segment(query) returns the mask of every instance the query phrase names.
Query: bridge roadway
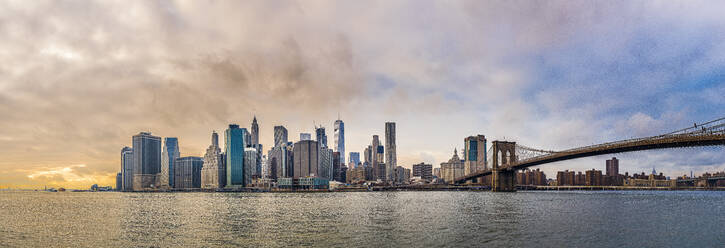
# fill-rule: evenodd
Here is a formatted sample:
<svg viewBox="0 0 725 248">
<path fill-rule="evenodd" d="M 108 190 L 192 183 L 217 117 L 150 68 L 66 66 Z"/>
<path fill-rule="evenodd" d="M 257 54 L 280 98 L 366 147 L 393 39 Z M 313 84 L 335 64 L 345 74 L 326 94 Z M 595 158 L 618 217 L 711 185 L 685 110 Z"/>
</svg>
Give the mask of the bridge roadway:
<svg viewBox="0 0 725 248">
<path fill-rule="evenodd" d="M 499 166 L 498 171 L 514 171 L 523 169 L 528 167 L 578 158 L 609 154 L 637 151 L 659 149 L 689 147 L 712 146 L 725 145 L 725 132 L 714 132 L 716 133 L 684 134 L 664 135 L 638 139 L 627 140 L 601 144 L 562 151 L 518 161 L 508 164 Z M 459 184 L 464 183 L 469 180 L 489 175 L 491 175 L 493 171 L 489 169 L 455 179 L 455 182 Z"/>
</svg>

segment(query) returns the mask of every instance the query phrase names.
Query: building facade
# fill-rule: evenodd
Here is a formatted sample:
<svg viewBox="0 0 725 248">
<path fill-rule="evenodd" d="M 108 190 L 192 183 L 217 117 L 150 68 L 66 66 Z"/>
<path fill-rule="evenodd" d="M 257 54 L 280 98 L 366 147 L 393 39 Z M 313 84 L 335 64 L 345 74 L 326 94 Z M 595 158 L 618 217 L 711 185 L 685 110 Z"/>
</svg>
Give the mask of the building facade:
<svg viewBox="0 0 725 248">
<path fill-rule="evenodd" d="M 334 152 L 338 152 L 339 154 L 339 164 L 345 164 L 345 126 L 343 121 L 339 119 L 335 121 L 334 126 Z"/>
<path fill-rule="evenodd" d="M 283 126 L 275 126 L 274 129 L 274 147 L 279 147 L 283 145 L 286 145 L 288 141 L 288 133 L 287 129 Z"/>
<path fill-rule="evenodd" d="M 121 172 L 118 172 L 116 176 L 116 191 L 121 191 L 123 186 L 123 177 Z"/>
<path fill-rule="evenodd" d="M 174 186 L 174 162 L 180 155 L 178 143 L 178 139 L 175 137 L 165 137 L 164 140 L 164 146 L 162 151 L 161 164 L 160 184 L 159 187 L 165 188 Z"/>
<path fill-rule="evenodd" d="M 432 181 L 433 177 L 432 172 L 432 166 L 431 164 L 419 163 L 421 164 L 417 164 L 413 165 L 413 170 L 412 168 L 413 175 L 411 176 L 415 177 L 419 177 L 429 182 Z"/>
<path fill-rule="evenodd" d="M 454 153 L 451 159 L 446 162 L 442 163 L 440 169 L 441 177 L 446 183 L 453 184 L 455 183 L 455 178 L 458 178 L 464 176 L 464 160 L 460 159 L 457 153 L 457 149 L 454 149 Z"/>
<path fill-rule="evenodd" d="M 467 175 L 471 174 L 487 169 L 487 148 L 486 139 L 484 135 L 479 135 L 475 136 L 470 136 L 464 139 L 464 166 L 465 174 Z"/>
<path fill-rule="evenodd" d="M 225 132 L 226 177 L 227 175 L 226 187 L 246 187 L 244 162 L 245 160 L 245 149 L 247 142 L 245 139 L 248 133 L 246 128 L 241 128 L 235 124 L 230 124 L 228 129 Z"/>
<path fill-rule="evenodd" d="M 259 144 L 259 127 L 257 121 L 256 116 L 254 116 L 251 126 L 251 139 L 250 144 L 253 146 Z"/>
<path fill-rule="evenodd" d="M 175 183 L 174 188 L 181 189 L 201 188 L 201 171 L 203 164 L 203 159 L 200 157 L 189 157 L 181 157 L 176 159 L 175 164 L 176 168 L 174 171 Z"/>
<path fill-rule="evenodd" d="M 395 170 L 397 167 L 396 144 L 396 126 L 395 122 L 385 122 L 385 149 L 388 151 L 383 155 L 385 156 L 386 172 L 386 181 L 391 182 L 395 182 L 396 177 Z"/>
<path fill-rule="evenodd" d="M 161 171 L 161 138 L 157 136 L 153 136 L 150 132 L 142 132 L 132 137 L 133 145 L 133 171 L 134 175 L 133 180 L 133 190 L 142 190 L 156 187 L 157 176 Z"/>
<path fill-rule="evenodd" d="M 129 147 L 124 147 L 121 151 L 121 165 L 122 169 L 121 170 L 123 174 L 122 190 L 125 191 L 133 191 L 133 168 L 134 170 L 133 161 L 133 149 Z"/>
<path fill-rule="evenodd" d="M 350 152 L 348 158 L 349 156 L 349 160 L 348 164 L 352 163 L 354 166 L 352 167 L 356 166 L 361 163 L 360 158 L 360 153 L 358 152 Z M 353 167 L 349 168 L 352 169 L 352 168 Z"/>
<path fill-rule="evenodd" d="M 319 175 L 318 170 L 319 149 L 317 141 L 307 140 L 302 140 L 294 143 L 293 154 L 293 164 L 294 168 L 292 178 L 302 178 L 309 177 L 312 175 Z"/>
<path fill-rule="evenodd" d="M 203 188 L 210 189 L 223 188 L 226 184 L 226 170 L 225 161 L 219 145 L 217 132 L 213 132 L 210 146 L 207 149 L 204 157 L 204 161 L 201 173 L 202 174 L 201 187 Z"/>
<path fill-rule="evenodd" d="M 244 171 L 244 184 L 246 188 L 252 184 L 252 180 L 256 177 L 255 172 L 257 167 L 260 163 L 261 158 L 258 154 L 258 149 L 254 147 L 246 147 L 244 151 L 244 167 L 243 165 Z"/>
<path fill-rule="evenodd" d="M 327 142 L 327 138 L 325 128 L 320 126 L 315 128 L 316 137 L 316 141 L 317 141 L 319 147 L 328 147 Z"/>
<path fill-rule="evenodd" d="M 300 133 L 300 141 L 309 140 L 311 140 L 311 134 L 309 133 Z"/>
</svg>

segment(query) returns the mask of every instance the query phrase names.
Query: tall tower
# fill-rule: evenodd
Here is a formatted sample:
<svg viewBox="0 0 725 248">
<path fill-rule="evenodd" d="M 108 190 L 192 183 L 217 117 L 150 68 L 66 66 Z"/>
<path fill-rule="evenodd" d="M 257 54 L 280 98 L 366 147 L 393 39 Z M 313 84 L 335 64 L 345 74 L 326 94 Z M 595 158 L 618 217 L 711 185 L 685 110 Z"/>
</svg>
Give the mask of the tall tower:
<svg viewBox="0 0 725 248">
<path fill-rule="evenodd" d="M 245 170 L 244 167 L 245 145 L 245 139 L 248 135 L 246 128 L 239 128 L 239 125 L 234 124 L 230 124 L 228 129 L 225 132 L 225 145 L 226 167 L 227 187 L 245 187 L 245 177 L 248 175 L 244 175 Z"/>
<path fill-rule="evenodd" d="M 283 126 L 275 126 L 274 129 L 274 147 L 281 147 L 282 145 L 286 145 L 288 141 L 288 133 L 287 129 Z"/>
<path fill-rule="evenodd" d="M 215 132 L 212 133 L 211 145 L 207 149 L 204 157 L 203 166 L 201 170 L 201 187 L 209 189 L 222 188 L 226 185 L 226 168 L 224 165 L 223 157 L 219 146 L 218 139 L 218 134 Z"/>
<path fill-rule="evenodd" d="M 124 147 L 121 152 L 122 176 L 122 191 L 133 191 L 133 168 L 134 170 L 133 161 L 133 149 L 129 147 Z"/>
<path fill-rule="evenodd" d="M 396 126 L 394 122 L 385 122 L 385 147 L 388 151 L 385 153 L 385 157 L 386 171 L 387 181 L 391 183 L 395 181 L 395 169 L 397 165 L 396 148 Z"/>
<path fill-rule="evenodd" d="M 161 138 L 157 136 L 153 136 L 150 132 L 142 132 L 132 137 L 133 149 L 133 171 L 134 175 L 133 179 L 133 190 L 141 190 L 155 187 L 156 177 L 161 171 Z"/>
<path fill-rule="evenodd" d="M 616 157 L 612 157 L 612 159 L 608 160 L 606 160 L 606 176 L 610 177 L 617 176 L 619 173 L 619 165 L 618 160 Z"/>
<path fill-rule="evenodd" d="M 344 122 L 338 118 L 339 119 L 335 121 L 334 126 L 334 144 L 335 152 L 339 152 L 339 158 L 340 164 L 344 164 L 345 162 L 345 141 Z"/>
<path fill-rule="evenodd" d="M 327 138 L 325 130 L 325 128 L 321 126 L 315 128 L 316 136 L 316 140 L 318 144 L 319 147 L 327 147 Z"/>
<path fill-rule="evenodd" d="M 175 164 L 175 160 L 180 157 L 180 154 L 178 144 L 178 139 L 175 137 L 165 137 L 164 140 L 164 147 L 162 151 L 162 155 L 161 159 L 162 161 L 161 168 L 160 183 L 159 187 L 163 187 L 165 188 L 170 187 L 174 187 Z"/>
<path fill-rule="evenodd" d="M 470 136 L 464 139 L 464 167 L 465 167 L 464 172 L 465 175 L 471 174 L 479 171 L 487 169 L 487 162 L 486 160 L 487 156 L 486 139 L 484 135 L 479 135 L 475 136 Z"/>
<path fill-rule="evenodd" d="M 251 145 L 255 148 L 258 143 L 259 145 L 259 128 L 256 117 L 255 115 L 252 123 L 251 126 Z"/>
</svg>

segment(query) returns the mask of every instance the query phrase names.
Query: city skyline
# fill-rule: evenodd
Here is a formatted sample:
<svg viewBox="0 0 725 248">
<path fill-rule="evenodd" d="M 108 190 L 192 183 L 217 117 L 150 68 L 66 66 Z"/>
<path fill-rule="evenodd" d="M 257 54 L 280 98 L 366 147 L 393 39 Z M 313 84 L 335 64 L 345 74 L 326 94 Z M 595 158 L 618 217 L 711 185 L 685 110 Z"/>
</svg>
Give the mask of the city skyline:
<svg viewBox="0 0 725 248">
<path fill-rule="evenodd" d="M 266 151 L 273 147 L 273 126 L 284 125 L 293 141 L 302 133 L 313 133 L 315 123 L 332 131 L 338 112 L 345 123 L 345 151 L 363 153 L 373 135 L 385 136 L 383 122 L 395 120 L 397 165 L 407 168 L 422 162 L 438 167 L 450 158 L 452 149 L 464 150 L 463 138 L 481 133 L 489 140 L 509 140 L 540 148 L 555 150 L 663 133 L 723 115 L 725 86 L 722 68 L 725 46 L 720 35 L 725 29 L 722 3 L 681 5 L 677 4 L 605 3 L 595 6 L 557 2 L 542 5 L 464 1 L 447 3 L 405 1 L 397 2 L 323 4 L 299 2 L 148 3 L 88 2 L 81 11 L 69 2 L 2 2 L 0 12 L 8 19 L 8 32 L 1 32 L 0 58 L 14 63 L 0 66 L 0 89 L 0 187 L 41 188 L 46 185 L 86 188 L 91 184 L 112 185 L 119 170 L 119 148 L 132 145 L 129 137 L 146 130 L 160 137 L 179 137 L 180 157 L 203 157 L 212 130 L 222 134 L 230 122 L 248 128 L 256 114 L 259 124 L 259 140 Z M 650 171 L 652 167 L 671 176 L 725 170 L 725 154 L 715 147 L 686 150 L 652 151 L 618 155 L 621 171 Z M 540 168 L 550 177 L 559 170 L 599 168 L 604 156 L 551 164 Z M 266 21 L 273 8 L 277 23 Z M 508 32 L 498 32 L 505 23 Z"/>
</svg>

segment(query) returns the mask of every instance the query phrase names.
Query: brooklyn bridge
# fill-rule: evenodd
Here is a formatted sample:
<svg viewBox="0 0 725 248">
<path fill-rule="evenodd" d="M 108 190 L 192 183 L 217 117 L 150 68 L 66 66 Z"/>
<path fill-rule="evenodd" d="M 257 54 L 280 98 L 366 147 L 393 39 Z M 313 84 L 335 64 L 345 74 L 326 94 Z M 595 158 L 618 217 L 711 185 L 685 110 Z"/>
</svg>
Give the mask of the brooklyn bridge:
<svg viewBox="0 0 725 248">
<path fill-rule="evenodd" d="M 725 117 L 724 117 L 661 135 L 617 141 L 559 151 L 552 151 L 527 147 L 510 141 L 493 141 L 491 146 L 487 153 L 486 163 L 489 168 L 454 179 L 457 184 L 490 178 L 492 191 L 515 191 L 515 171 L 529 167 L 567 160 L 600 155 L 659 149 L 725 145 Z"/>
</svg>

